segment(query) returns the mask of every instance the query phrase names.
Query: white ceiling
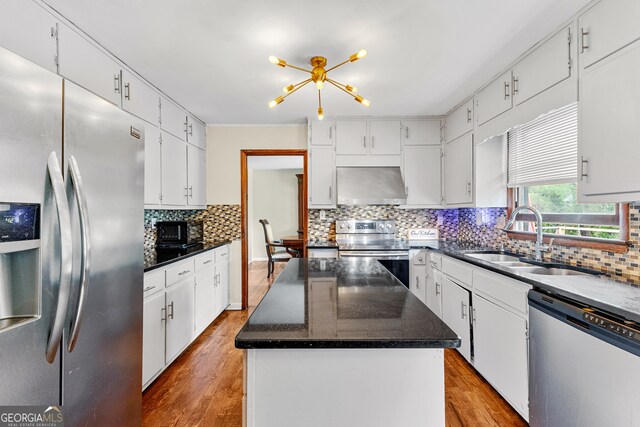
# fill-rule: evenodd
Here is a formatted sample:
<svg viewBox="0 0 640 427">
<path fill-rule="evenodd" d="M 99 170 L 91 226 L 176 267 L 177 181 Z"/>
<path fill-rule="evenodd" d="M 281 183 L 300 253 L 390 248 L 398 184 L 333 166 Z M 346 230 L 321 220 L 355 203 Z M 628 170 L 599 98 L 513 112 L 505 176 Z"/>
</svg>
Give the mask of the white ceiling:
<svg viewBox="0 0 640 427">
<path fill-rule="evenodd" d="M 303 156 L 248 156 L 247 167 L 252 170 L 282 170 L 303 169 Z"/>
<path fill-rule="evenodd" d="M 305 0 L 182 1 L 168 0 L 44 0 L 146 78 L 206 122 L 213 124 L 283 124 L 304 123 L 305 117 L 316 115 L 317 90 L 310 84 L 272 110 L 267 107 L 268 101 L 281 94 L 282 86 L 307 78 L 305 73 L 272 65 L 267 58 L 272 54 L 305 68 L 311 56 L 320 55 L 328 57 L 329 67 L 365 47 L 370 55 L 330 73 L 334 79 L 357 86 L 361 94 L 372 101 L 368 110 L 332 86 L 322 90 L 325 115 L 349 116 L 364 115 L 439 115 L 445 113 L 503 69 L 523 52 L 557 27 L 590 0 L 326 0 L 322 2 Z"/>
</svg>

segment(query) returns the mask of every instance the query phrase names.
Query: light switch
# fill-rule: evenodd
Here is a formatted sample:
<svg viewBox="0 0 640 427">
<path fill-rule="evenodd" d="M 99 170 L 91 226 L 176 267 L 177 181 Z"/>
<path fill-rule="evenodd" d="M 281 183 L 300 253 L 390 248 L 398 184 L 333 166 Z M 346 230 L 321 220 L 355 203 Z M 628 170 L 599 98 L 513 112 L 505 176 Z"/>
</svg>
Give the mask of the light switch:
<svg viewBox="0 0 640 427">
<path fill-rule="evenodd" d="M 321 210 L 319 216 L 320 220 L 325 220 L 326 218 L 326 214 L 325 210 Z"/>
</svg>

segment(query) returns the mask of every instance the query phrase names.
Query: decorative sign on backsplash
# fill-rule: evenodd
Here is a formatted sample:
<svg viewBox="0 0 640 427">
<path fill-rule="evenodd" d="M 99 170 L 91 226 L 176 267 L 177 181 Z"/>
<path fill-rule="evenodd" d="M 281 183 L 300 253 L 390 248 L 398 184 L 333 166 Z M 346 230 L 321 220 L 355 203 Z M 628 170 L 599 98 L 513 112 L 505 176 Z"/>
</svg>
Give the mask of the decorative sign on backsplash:
<svg viewBox="0 0 640 427">
<path fill-rule="evenodd" d="M 436 240 L 439 238 L 439 234 L 438 229 L 428 228 L 419 228 L 417 229 L 409 229 L 407 238 L 410 240 Z"/>
</svg>

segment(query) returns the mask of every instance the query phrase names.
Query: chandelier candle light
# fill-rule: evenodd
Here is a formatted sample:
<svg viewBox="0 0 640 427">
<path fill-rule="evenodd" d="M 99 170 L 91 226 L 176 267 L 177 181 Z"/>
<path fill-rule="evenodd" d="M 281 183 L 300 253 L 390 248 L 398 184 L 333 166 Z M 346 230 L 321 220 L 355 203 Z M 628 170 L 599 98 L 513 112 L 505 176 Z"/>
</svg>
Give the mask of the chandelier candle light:
<svg viewBox="0 0 640 427">
<path fill-rule="evenodd" d="M 321 90 L 323 89 L 325 82 L 329 83 L 353 97 L 354 100 L 367 107 L 370 107 L 370 101 L 357 94 L 357 88 L 353 86 L 340 83 L 327 77 L 327 73 L 349 62 L 353 62 L 366 56 L 368 51 L 362 49 L 351 56 L 346 60 L 330 68 L 325 70 L 327 62 L 326 58 L 321 56 L 316 56 L 310 59 L 310 63 L 313 68 L 310 70 L 292 65 L 277 57 L 273 56 L 269 57 L 270 62 L 281 67 L 289 67 L 312 74 L 311 77 L 296 84 L 289 85 L 283 88 L 284 95 L 280 96 L 269 102 L 269 107 L 273 108 L 284 101 L 285 98 L 312 81 L 314 82 L 318 91 L 318 108 L 317 112 L 319 120 L 323 120 L 324 116 L 321 99 Z"/>
</svg>

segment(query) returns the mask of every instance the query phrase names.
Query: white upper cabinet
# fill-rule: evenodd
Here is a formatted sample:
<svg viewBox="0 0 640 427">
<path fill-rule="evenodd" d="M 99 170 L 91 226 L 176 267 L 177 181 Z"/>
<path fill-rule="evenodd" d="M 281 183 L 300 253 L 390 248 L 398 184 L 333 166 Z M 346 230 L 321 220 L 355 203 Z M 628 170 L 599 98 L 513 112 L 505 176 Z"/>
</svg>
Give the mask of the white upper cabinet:
<svg viewBox="0 0 640 427">
<path fill-rule="evenodd" d="M 511 69 L 495 80 L 485 88 L 478 93 L 476 99 L 476 107 L 477 121 L 478 125 L 482 125 L 512 108 L 512 78 Z"/>
<path fill-rule="evenodd" d="M 197 147 L 204 149 L 206 148 L 206 142 L 205 127 L 202 123 L 191 116 L 187 116 L 187 142 Z"/>
<path fill-rule="evenodd" d="M 161 183 L 162 179 L 160 130 L 156 127 L 148 124 L 145 127 L 145 171 L 144 200 L 145 205 L 160 205 L 162 197 Z"/>
<path fill-rule="evenodd" d="M 362 119 L 358 120 L 345 120 L 336 120 L 336 155 L 366 155 L 368 151 L 367 130 L 367 120 Z"/>
<path fill-rule="evenodd" d="M 161 129 L 184 141 L 186 140 L 188 123 L 187 122 L 187 115 L 185 111 L 166 97 L 161 97 Z"/>
<path fill-rule="evenodd" d="M 513 67 L 513 82 L 512 89 L 514 105 L 519 105 L 571 76 L 571 27 L 569 26 L 560 31 L 533 51 Z"/>
<path fill-rule="evenodd" d="M 406 207 L 429 207 L 440 206 L 442 202 L 441 195 L 441 147 L 439 146 L 408 146 L 404 147 L 403 164 L 403 173 L 406 187 L 407 197 Z"/>
<path fill-rule="evenodd" d="M 58 22 L 54 17 L 33 1 L 17 0 L 2 0 L 2 13 L 0 13 L 0 47 L 6 48 L 38 65 L 55 73 L 57 72 L 56 55 L 57 50 L 56 43 L 56 34 Z"/>
<path fill-rule="evenodd" d="M 336 189 L 335 185 L 336 177 L 335 154 L 332 147 L 314 147 L 309 150 L 310 173 L 309 180 L 309 208 L 331 208 L 336 206 Z"/>
<path fill-rule="evenodd" d="M 205 207 L 206 203 L 206 155 L 205 151 L 193 146 L 187 145 L 187 151 L 188 195 L 188 200 L 187 204 L 191 206 Z"/>
<path fill-rule="evenodd" d="M 441 123 L 439 119 L 405 119 L 403 122 L 403 129 L 402 133 L 403 143 L 404 146 L 413 145 L 440 145 L 441 141 Z"/>
<path fill-rule="evenodd" d="M 445 120 L 445 141 L 450 142 L 467 133 L 472 131 L 474 127 L 473 119 L 474 107 L 474 100 L 470 99 L 448 115 Z"/>
<path fill-rule="evenodd" d="M 589 67 L 640 38 L 640 2 L 636 0 L 601 0 L 578 18 L 578 46 L 580 53 L 580 65 L 582 69 Z"/>
<path fill-rule="evenodd" d="M 474 207 L 507 207 L 507 137 L 503 134 L 486 140 L 481 142 L 474 141 L 474 188 L 475 192 Z"/>
<path fill-rule="evenodd" d="M 116 105 L 121 106 L 122 79 L 120 65 L 105 53 L 91 43 L 77 32 L 65 25 L 61 24 L 58 29 L 59 45 L 59 74 L 66 78 Z"/>
<path fill-rule="evenodd" d="M 160 118 L 160 95 L 152 88 L 128 70 L 122 69 L 122 108 L 136 116 L 158 127 Z"/>
<path fill-rule="evenodd" d="M 310 145 L 317 146 L 333 146 L 335 135 L 335 122 L 331 120 L 321 120 L 313 119 L 309 121 L 309 139 Z"/>
<path fill-rule="evenodd" d="M 580 75 L 580 93 L 578 134 L 579 138 L 578 195 L 580 202 L 628 202 L 640 200 L 640 180 L 638 176 L 638 166 L 640 159 L 640 41 L 639 41 L 590 67 Z"/>
<path fill-rule="evenodd" d="M 444 200 L 447 205 L 463 205 L 473 203 L 473 134 L 469 134 L 452 142 L 446 143 L 444 147 Z"/>
<path fill-rule="evenodd" d="M 377 155 L 397 155 L 401 154 L 401 135 L 402 125 L 400 120 L 394 119 L 371 119 L 369 122 L 370 146 L 370 154 Z"/>
<path fill-rule="evenodd" d="M 162 204 L 170 206 L 186 206 L 188 195 L 187 176 L 187 152 L 186 143 L 163 131 L 162 136 Z"/>
</svg>

